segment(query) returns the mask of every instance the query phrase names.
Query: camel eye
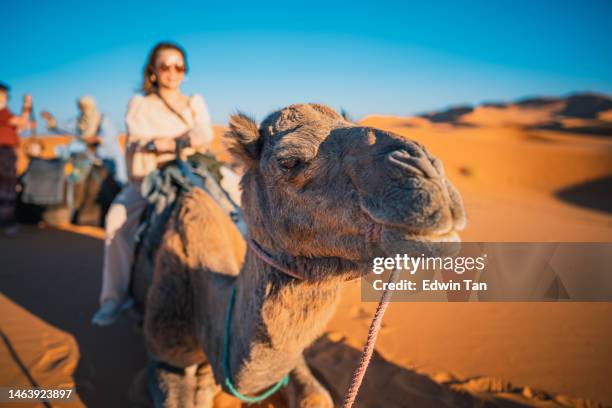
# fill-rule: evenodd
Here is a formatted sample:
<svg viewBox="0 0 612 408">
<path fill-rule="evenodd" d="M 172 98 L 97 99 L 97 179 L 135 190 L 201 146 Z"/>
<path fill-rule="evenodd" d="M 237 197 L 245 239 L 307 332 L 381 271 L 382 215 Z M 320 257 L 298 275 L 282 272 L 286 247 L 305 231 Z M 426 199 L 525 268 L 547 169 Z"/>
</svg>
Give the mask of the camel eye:
<svg viewBox="0 0 612 408">
<path fill-rule="evenodd" d="M 284 158 L 279 158 L 278 161 L 280 167 L 285 171 L 291 170 L 292 169 L 296 167 L 300 164 L 300 160 L 298 158 L 292 157 L 288 157 Z"/>
</svg>

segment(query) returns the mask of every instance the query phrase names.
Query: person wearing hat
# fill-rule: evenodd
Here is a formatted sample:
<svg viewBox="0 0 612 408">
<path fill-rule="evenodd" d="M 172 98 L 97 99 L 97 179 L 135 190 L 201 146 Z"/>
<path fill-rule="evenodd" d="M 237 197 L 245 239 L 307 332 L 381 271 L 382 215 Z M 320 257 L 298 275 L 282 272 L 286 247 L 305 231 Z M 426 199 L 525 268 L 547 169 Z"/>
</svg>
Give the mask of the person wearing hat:
<svg viewBox="0 0 612 408">
<path fill-rule="evenodd" d="M 59 127 L 53 115 L 46 111 L 41 112 L 41 116 L 46 121 L 48 130 L 55 133 L 74 135 L 77 139 L 67 147 L 69 152 L 93 151 L 96 157 L 104 161 L 105 165 L 119 184 L 123 185 L 127 180 L 127 174 L 125 156 L 120 146 L 118 129 L 109 117 L 99 111 L 95 99 L 90 95 L 80 97 L 77 101 L 79 113 L 78 117 L 71 120 Z"/>
</svg>

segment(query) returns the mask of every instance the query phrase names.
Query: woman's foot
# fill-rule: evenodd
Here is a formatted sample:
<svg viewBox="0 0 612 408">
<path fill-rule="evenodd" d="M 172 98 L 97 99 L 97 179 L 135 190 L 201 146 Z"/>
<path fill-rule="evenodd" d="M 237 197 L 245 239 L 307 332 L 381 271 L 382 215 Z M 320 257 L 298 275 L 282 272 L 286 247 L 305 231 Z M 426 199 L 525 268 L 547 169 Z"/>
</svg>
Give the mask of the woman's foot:
<svg viewBox="0 0 612 408">
<path fill-rule="evenodd" d="M 98 310 L 94 315 L 92 319 L 92 324 L 99 326 L 106 326 L 111 324 L 115 322 L 118 318 L 122 312 L 130 308 L 133 304 L 133 300 L 129 299 L 121 303 L 120 303 L 114 299 L 109 299 L 102 304 Z"/>
</svg>

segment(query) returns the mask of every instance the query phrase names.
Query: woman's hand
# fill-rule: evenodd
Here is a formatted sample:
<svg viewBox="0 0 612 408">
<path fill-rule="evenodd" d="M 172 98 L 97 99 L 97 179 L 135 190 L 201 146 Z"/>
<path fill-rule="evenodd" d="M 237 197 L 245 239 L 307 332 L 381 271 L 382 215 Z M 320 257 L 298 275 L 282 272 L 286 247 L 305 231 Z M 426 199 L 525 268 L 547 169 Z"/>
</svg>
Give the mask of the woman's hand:
<svg viewBox="0 0 612 408">
<path fill-rule="evenodd" d="M 32 108 L 32 97 L 30 94 L 26 94 L 23 99 L 22 112 L 30 112 Z"/>
<path fill-rule="evenodd" d="M 187 137 L 189 141 L 190 146 L 194 148 L 199 148 L 203 146 L 205 144 L 201 134 L 197 132 L 192 130 L 187 133 Z"/>
<path fill-rule="evenodd" d="M 94 147 L 102 143 L 102 138 L 94 135 L 95 136 L 91 136 L 84 138 L 83 139 L 83 140 L 86 144 L 90 146 L 94 146 Z"/>
<path fill-rule="evenodd" d="M 32 96 L 28 94 L 24 96 L 21 115 L 12 116 L 9 120 L 9 124 L 14 127 L 16 127 L 18 131 L 26 130 L 31 128 L 33 122 L 30 122 L 30 118 L 32 107 Z"/>
<path fill-rule="evenodd" d="M 159 153 L 171 153 L 175 151 L 176 144 L 174 138 L 163 137 L 165 138 L 158 138 L 153 141 L 154 147 L 155 145 L 155 150 Z"/>
<path fill-rule="evenodd" d="M 41 116 L 45 121 L 48 129 L 52 129 L 56 128 L 57 124 L 57 122 L 53 115 L 47 111 L 42 111 L 40 114 Z"/>
</svg>

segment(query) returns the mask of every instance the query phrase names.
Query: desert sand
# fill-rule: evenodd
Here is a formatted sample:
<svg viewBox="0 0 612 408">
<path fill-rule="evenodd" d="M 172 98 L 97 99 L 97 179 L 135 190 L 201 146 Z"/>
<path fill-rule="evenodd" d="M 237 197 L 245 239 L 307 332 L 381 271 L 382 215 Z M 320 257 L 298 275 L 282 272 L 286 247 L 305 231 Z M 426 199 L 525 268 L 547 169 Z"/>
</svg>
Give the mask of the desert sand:
<svg viewBox="0 0 612 408">
<path fill-rule="evenodd" d="M 363 407 L 541 406 L 612 406 L 609 375 L 612 371 L 612 303 L 393 303 L 385 316 L 374 359 L 356 404 Z M 584 242 L 612 242 L 612 138 L 604 134 L 611 117 L 607 108 L 589 118 L 560 115 L 573 101 L 557 99 L 543 103 L 511 104 L 477 107 L 440 122 L 439 116 L 403 117 L 369 115 L 359 123 L 386 129 L 421 142 L 444 161 L 447 173 L 464 196 L 469 223 L 462 235 L 463 241 Z M 5 263 L 0 270 L 0 290 L 15 303 L 9 304 L 22 319 L 21 324 L 34 330 L 41 321 L 75 337 L 76 342 L 64 341 L 78 348 L 69 356 L 77 368 L 60 381 L 75 381 L 81 400 L 90 407 L 130 406 L 133 399 L 143 401 L 143 389 L 131 384 L 146 360 L 139 332 L 127 318 L 109 329 L 89 327 L 89 319 L 96 307 L 102 251 L 102 233 L 99 229 L 68 226 L 60 230 L 29 228 L 12 241 L 0 237 L 0 254 Z M 346 283 L 343 299 L 325 337 L 314 344 L 306 354 L 310 364 L 340 402 L 356 363 L 376 304 L 360 302 L 359 282 Z M 219 139 L 224 127 L 218 126 L 213 150 L 224 159 L 228 158 Z M 216 399 L 218 407 L 235 407 L 241 404 L 225 394 Z M 281 396 L 261 405 L 283 407 Z M 586 125 L 605 128 L 596 134 L 584 132 Z M 0 328 L 15 327 L 15 320 L 2 319 Z M 7 300 L 1 299 L 2 317 L 9 311 Z M 42 373 L 39 382 L 46 382 Z"/>
</svg>

